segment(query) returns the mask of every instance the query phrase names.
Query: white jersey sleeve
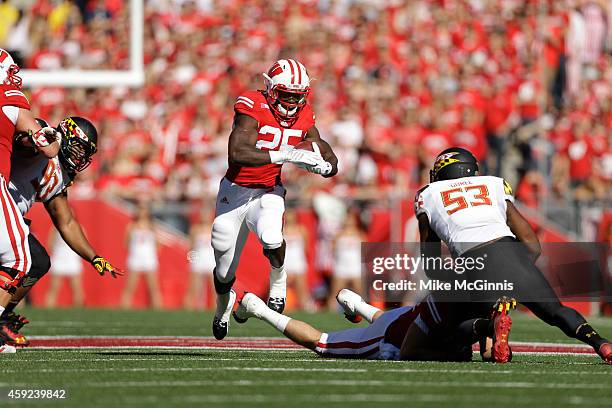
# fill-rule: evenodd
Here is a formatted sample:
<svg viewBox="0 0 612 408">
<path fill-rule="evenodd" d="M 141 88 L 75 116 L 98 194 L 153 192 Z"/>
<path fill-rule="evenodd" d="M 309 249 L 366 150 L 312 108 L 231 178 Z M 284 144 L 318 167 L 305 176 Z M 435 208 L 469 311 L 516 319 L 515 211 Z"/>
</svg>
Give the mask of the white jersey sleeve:
<svg viewBox="0 0 612 408">
<path fill-rule="evenodd" d="M 430 226 L 447 245 L 453 254 L 458 255 L 480 244 L 506 236 L 515 237 L 506 223 L 507 200 L 513 202 L 512 191 L 507 182 L 500 178 L 491 176 L 478 176 L 434 182 L 418 192 L 415 199 L 415 211 L 417 216 L 423 213 L 427 215 Z"/>
<path fill-rule="evenodd" d="M 17 204 L 22 216 L 27 213 L 36 201 L 42 202 L 46 202 L 67 189 L 72 183 L 73 179 L 69 173 L 63 168 L 57 157 L 48 160 L 44 155 L 39 154 L 32 157 L 17 157 L 12 161 L 11 174 L 9 186 L 9 192 Z"/>
<path fill-rule="evenodd" d="M 418 190 L 415 196 L 414 204 L 414 208 L 415 214 L 417 217 L 422 214 L 426 214 L 429 219 L 430 215 L 426 205 L 425 204 L 425 190 L 429 187 L 428 185 Z"/>
</svg>

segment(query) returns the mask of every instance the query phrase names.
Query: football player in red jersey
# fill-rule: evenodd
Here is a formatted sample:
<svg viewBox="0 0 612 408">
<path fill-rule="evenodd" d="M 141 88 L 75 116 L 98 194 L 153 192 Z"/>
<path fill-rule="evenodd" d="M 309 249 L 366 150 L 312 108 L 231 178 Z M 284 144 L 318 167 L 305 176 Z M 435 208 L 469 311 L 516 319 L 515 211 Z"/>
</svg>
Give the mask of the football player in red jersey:
<svg viewBox="0 0 612 408">
<path fill-rule="evenodd" d="M 14 136 L 16 132 L 26 132 L 32 145 L 44 155 L 50 158 L 56 156 L 59 151 L 59 145 L 58 134 L 55 129 L 48 127 L 41 128 L 30 111 L 30 105 L 26 97 L 21 91 L 21 78 L 17 75 L 19 68 L 7 51 L 0 49 L 0 202 L 0 290 L 0 315 L 4 310 L 19 281 L 30 270 L 31 260 L 28 239 L 29 230 L 8 190 L 8 185 L 11 168 L 11 160 Z M 15 351 L 14 347 L 7 346 L 0 340 L 0 353 L 10 353 Z"/>
<path fill-rule="evenodd" d="M 267 303 L 270 308 L 280 313 L 284 310 L 286 295 L 286 274 L 283 268 L 285 255 L 285 244 L 282 233 L 285 190 L 281 182 L 281 170 L 283 163 L 290 162 L 307 171 L 327 177 L 333 177 L 337 172 L 337 159 L 328 143 L 322 140 L 315 125 L 315 116 L 307 100 L 310 92 L 310 79 L 304 66 L 294 59 L 283 59 L 276 62 L 264 76 L 266 89 L 262 91 L 248 91 L 239 96 L 234 106 L 235 114 L 232 131 L 229 138 L 229 169 L 221 182 L 216 204 L 216 214 L 212 229 L 212 244 L 215 254 L 214 284 L 217 297 L 216 311 L 213 322 L 213 335 L 220 340 L 227 335 L 229 320 L 236 296 L 232 288 L 240 256 L 249 231 L 256 234 L 271 265 L 269 298 Z M 304 140 L 312 142 L 313 151 L 294 147 Z"/>
</svg>

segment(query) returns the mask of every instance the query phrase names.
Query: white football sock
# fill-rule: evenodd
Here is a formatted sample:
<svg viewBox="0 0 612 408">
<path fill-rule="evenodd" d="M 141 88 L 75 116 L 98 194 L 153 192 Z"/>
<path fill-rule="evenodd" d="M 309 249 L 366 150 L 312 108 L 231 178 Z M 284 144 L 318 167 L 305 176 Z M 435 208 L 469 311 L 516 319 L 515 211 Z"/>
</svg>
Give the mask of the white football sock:
<svg viewBox="0 0 612 408">
<path fill-rule="evenodd" d="M 216 306 L 215 317 L 216 317 L 224 321 L 228 321 L 231 311 L 230 309 L 230 313 L 226 313 L 230 299 L 230 292 L 223 294 L 216 293 Z M 223 315 L 227 314 L 227 316 Z"/>
<path fill-rule="evenodd" d="M 262 307 L 255 313 L 257 317 L 275 327 L 279 332 L 284 333 L 284 331 L 291 318 L 276 312 L 270 309 L 266 306 L 267 307 Z M 266 305 L 262 303 L 264 306 Z"/>
<path fill-rule="evenodd" d="M 284 270 L 284 266 L 278 267 L 280 268 L 272 267 L 269 276 L 270 287 L 269 292 L 269 297 L 274 298 L 286 298 L 286 289 L 287 275 Z"/>
<path fill-rule="evenodd" d="M 369 304 L 362 300 L 363 301 L 357 302 L 354 306 L 355 312 L 364 318 L 370 323 L 372 323 L 375 314 L 381 310 Z"/>
<path fill-rule="evenodd" d="M 1 306 L 0 307 L 0 315 L 2 315 L 5 309 L 5 307 Z"/>
</svg>

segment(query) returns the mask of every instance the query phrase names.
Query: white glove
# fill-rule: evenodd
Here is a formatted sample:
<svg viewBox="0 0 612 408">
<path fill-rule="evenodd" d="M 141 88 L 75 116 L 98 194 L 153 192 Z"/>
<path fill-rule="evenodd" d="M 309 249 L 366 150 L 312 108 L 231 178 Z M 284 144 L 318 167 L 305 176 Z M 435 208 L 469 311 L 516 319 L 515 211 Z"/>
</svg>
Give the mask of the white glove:
<svg viewBox="0 0 612 408">
<path fill-rule="evenodd" d="M 299 167 L 304 169 L 312 173 L 317 174 L 324 176 L 329 175 L 332 171 L 332 166 L 329 162 L 322 160 L 322 161 L 315 165 L 314 166 L 310 165 L 298 165 Z"/>
<path fill-rule="evenodd" d="M 318 161 L 315 165 L 309 164 L 296 164 L 301 168 L 312 173 L 322 175 L 324 176 L 330 174 L 332 171 L 332 165 L 328 162 L 323 159 L 318 146 L 316 142 L 312 142 L 313 149 L 313 153 L 317 156 Z"/>
<path fill-rule="evenodd" d="M 50 126 L 46 126 L 32 134 L 32 144 L 38 147 L 44 147 L 48 146 L 52 143 L 59 139 L 60 135 L 58 131 Z"/>
<path fill-rule="evenodd" d="M 281 164 L 286 162 L 290 162 L 295 164 L 299 166 L 302 165 L 307 165 L 314 166 L 320 162 L 320 154 L 311 151 L 300 149 L 290 148 L 290 149 L 275 151 L 269 151 L 271 163 L 276 164 Z"/>
</svg>

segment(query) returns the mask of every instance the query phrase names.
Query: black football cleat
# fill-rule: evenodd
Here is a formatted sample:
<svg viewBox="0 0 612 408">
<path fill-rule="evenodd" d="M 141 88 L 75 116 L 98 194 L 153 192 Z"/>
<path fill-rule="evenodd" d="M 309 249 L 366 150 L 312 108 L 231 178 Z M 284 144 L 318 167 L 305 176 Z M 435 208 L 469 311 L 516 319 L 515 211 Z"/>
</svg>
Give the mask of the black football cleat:
<svg viewBox="0 0 612 408">
<path fill-rule="evenodd" d="M 212 330 L 214 336 L 217 340 L 221 340 L 225 338 L 227 336 L 228 332 L 229 322 L 227 321 L 223 321 L 216 317 L 213 319 Z"/>
<path fill-rule="evenodd" d="M 229 327 L 229 322 L 236 298 L 236 293 L 233 289 L 229 291 L 229 297 L 228 302 L 220 317 L 217 316 L 217 312 L 214 317 L 212 325 L 212 329 L 214 337 L 218 340 L 221 340 L 227 336 Z"/>
<path fill-rule="evenodd" d="M 16 332 L 20 330 L 25 325 L 29 323 L 29 320 L 24 316 L 19 315 L 13 312 L 5 313 L 0 320 L 0 323 L 7 323 L 11 325 L 12 330 Z"/>
<path fill-rule="evenodd" d="M 282 314 L 284 310 L 286 302 L 286 298 L 276 297 L 270 297 L 268 300 L 267 304 L 268 308 L 278 313 Z"/>
<path fill-rule="evenodd" d="M 25 347 L 29 345 L 29 342 L 23 334 L 16 332 L 13 326 L 8 323 L 4 322 L 0 324 L 0 339 L 5 343 L 11 346 Z"/>
<path fill-rule="evenodd" d="M 23 316 L 17 314 L 12 312 L 3 315 L 2 319 L 0 319 L 0 335 L 5 341 L 9 345 L 20 347 L 27 347 L 30 343 L 24 335 L 19 332 L 23 326 L 29 323 L 29 320 Z"/>
</svg>

